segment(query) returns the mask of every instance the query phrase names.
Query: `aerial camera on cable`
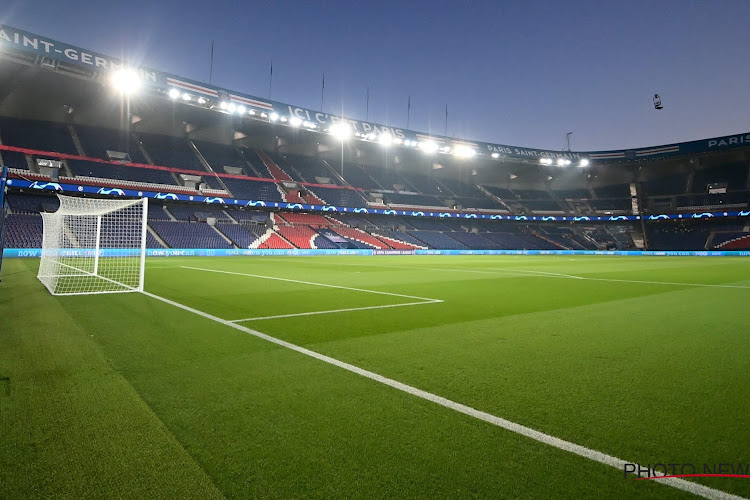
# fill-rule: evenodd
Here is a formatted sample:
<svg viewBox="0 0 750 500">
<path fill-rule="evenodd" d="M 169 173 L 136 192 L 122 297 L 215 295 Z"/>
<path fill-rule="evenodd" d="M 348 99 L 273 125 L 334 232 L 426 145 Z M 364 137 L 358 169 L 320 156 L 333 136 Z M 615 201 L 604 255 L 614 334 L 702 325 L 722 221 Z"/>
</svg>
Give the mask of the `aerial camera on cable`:
<svg viewBox="0 0 750 500">
<path fill-rule="evenodd" d="M 663 109 L 663 107 L 661 99 L 659 95 L 660 94 L 654 94 L 653 101 L 654 107 L 657 111 Z"/>
</svg>

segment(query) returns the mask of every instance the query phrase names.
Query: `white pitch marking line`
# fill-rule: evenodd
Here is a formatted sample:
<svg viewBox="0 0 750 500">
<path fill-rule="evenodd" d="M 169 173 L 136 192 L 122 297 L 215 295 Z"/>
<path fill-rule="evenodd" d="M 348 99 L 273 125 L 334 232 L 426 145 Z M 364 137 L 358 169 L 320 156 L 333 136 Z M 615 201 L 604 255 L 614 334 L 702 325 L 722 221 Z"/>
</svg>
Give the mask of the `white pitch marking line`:
<svg viewBox="0 0 750 500">
<path fill-rule="evenodd" d="M 395 293 L 371 290 L 355 288 L 343 286 L 327 284 L 269 276 L 234 272 L 219 270 L 186 266 L 179 266 L 182 268 L 202 271 L 259 278 L 297 283 L 324 287 L 341 289 L 383 295 L 415 299 L 423 301 L 437 301 L 438 299 L 421 297 Z"/>
<path fill-rule="evenodd" d="M 424 267 L 404 266 L 382 265 L 375 265 L 378 267 L 445 272 L 473 273 L 506 276 L 513 276 L 513 273 L 543 273 L 541 274 L 516 274 L 516 276 L 537 277 L 561 278 L 594 281 L 619 282 L 627 283 L 683 286 L 721 288 L 750 289 L 750 285 L 713 284 L 672 282 L 604 278 L 570 275 L 558 273 L 510 268 L 482 268 L 485 269 L 497 269 L 497 271 L 469 269 L 430 268 Z M 336 265 L 361 265 L 361 263 L 353 264 L 339 264 Z"/>
<path fill-rule="evenodd" d="M 620 470 L 628 463 L 632 463 L 598 451 L 570 442 L 479 410 L 364 369 L 263 333 L 231 322 L 166 298 L 144 291 L 143 294 L 150 297 L 261 339 L 348 371 L 409 394 L 507 430 L 530 438 L 534 440 Z M 743 500 L 743 497 L 679 478 L 666 478 L 658 482 L 706 498 L 720 500 Z M 665 475 L 657 471 L 651 471 L 651 475 Z"/>
<path fill-rule="evenodd" d="M 260 317 L 256 317 L 234 320 L 230 322 L 237 323 L 252 321 L 276 319 L 293 317 L 317 315 L 346 312 L 390 308 L 439 303 L 445 302 L 442 300 L 436 300 L 395 304 L 372 306 L 352 308 L 309 312 L 288 314 Z"/>
</svg>

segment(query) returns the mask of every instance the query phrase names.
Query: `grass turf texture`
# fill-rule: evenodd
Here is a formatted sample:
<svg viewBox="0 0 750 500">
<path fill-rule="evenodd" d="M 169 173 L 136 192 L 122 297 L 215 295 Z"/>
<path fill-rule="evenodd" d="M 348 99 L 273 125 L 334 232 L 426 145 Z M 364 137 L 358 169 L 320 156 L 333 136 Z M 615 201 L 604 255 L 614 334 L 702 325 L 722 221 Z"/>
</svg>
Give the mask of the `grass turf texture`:
<svg viewBox="0 0 750 500">
<path fill-rule="evenodd" d="M 622 472 L 500 429 L 139 294 L 51 297 L 35 278 L 37 260 L 5 260 L 0 291 L 0 377 L 10 377 L 6 390 L 0 386 L 0 497 L 62 496 L 183 497 L 551 497 L 684 497 L 689 495 L 653 481 L 625 481 Z M 750 299 L 750 260 L 740 258 L 511 256 L 166 258 L 147 261 L 146 290 L 228 320 L 411 302 L 415 299 L 183 268 L 191 266 L 440 299 L 443 303 L 253 321 L 243 325 L 563 439 L 625 459 L 645 463 L 748 463 L 750 343 L 746 305 Z M 749 479 L 699 479 L 702 484 L 749 497 Z M 742 285 L 746 289 L 612 280 Z"/>
</svg>

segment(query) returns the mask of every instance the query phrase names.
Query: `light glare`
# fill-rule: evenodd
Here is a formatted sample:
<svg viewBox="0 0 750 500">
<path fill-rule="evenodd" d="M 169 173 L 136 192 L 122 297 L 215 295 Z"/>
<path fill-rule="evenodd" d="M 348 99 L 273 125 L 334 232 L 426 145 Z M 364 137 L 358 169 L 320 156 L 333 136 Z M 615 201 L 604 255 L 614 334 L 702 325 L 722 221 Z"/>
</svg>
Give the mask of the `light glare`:
<svg viewBox="0 0 750 500">
<path fill-rule="evenodd" d="M 140 77 L 136 71 L 131 69 L 120 69 L 122 70 L 115 71 L 112 76 L 112 84 L 117 91 L 123 94 L 129 95 L 137 92 L 140 88 L 142 83 Z"/>
<path fill-rule="evenodd" d="M 419 148 L 424 152 L 428 154 L 436 153 L 435 152 L 439 149 L 439 145 L 436 142 L 432 141 L 423 141 L 418 144 Z"/>
<path fill-rule="evenodd" d="M 351 136 L 352 132 L 351 127 L 346 124 L 342 123 L 336 123 L 329 128 L 329 132 L 340 140 L 343 141 L 347 139 Z"/>
</svg>

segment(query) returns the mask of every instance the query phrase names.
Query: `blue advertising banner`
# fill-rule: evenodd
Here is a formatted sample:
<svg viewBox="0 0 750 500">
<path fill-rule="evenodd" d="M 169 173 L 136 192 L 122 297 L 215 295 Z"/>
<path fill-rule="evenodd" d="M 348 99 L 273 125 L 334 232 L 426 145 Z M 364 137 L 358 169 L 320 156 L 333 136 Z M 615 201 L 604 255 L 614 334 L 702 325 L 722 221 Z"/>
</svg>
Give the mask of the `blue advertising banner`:
<svg viewBox="0 0 750 500">
<path fill-rule="evenodd" d="M 340 207 L 328 205 L 315 205 L 281 202 L 268 202 L 260 200 L 248 200 L 180 194 L 165 192 L 156 192 L 39 181 L 33 181 L 21 179 L 10 179 L 6 182 L 10 188 L 23 188 L 74 194 L 94 194 L 112 196 L 145 197 L 160 200 L 193 202 L 199 204 L 214 204 L 235 208 L 278 209 L 294 211 L 306 211 L 324 213 L 370 214 L 417 217 L 435 217 L 439 218 L 541 222 L 565 221 L 570 222 L 611 222 L 649 220 L 673 220 L 730 217 L 750 217 L 750 210 L 671 214 L 654 214 L 641 216 L 629 215 L 595 216 L 554 216 L 508 215 L 472 212 L 452 212 L 382 209 L 355 207 Z"/>
</svg>

